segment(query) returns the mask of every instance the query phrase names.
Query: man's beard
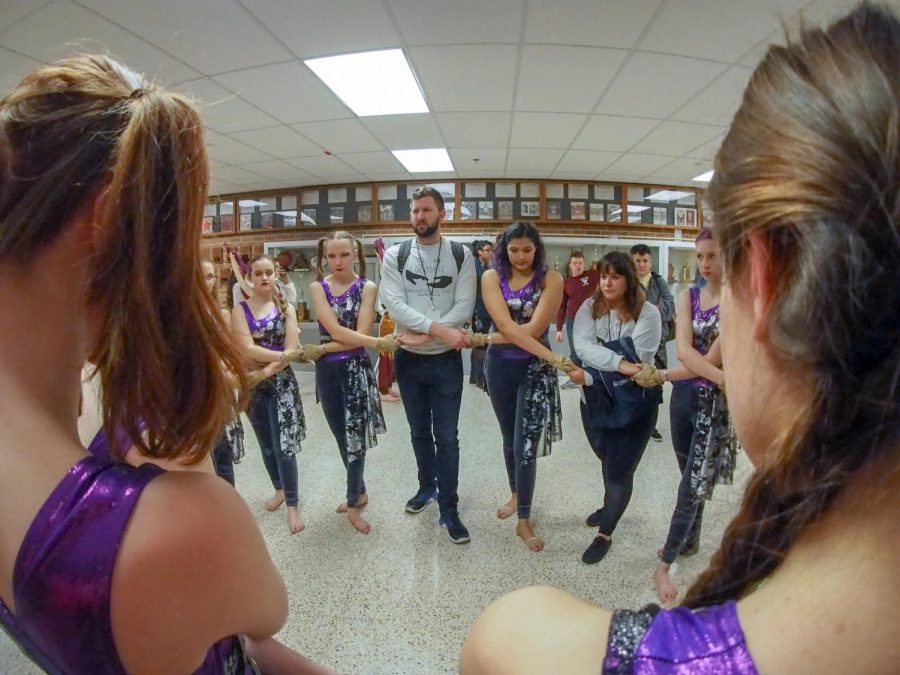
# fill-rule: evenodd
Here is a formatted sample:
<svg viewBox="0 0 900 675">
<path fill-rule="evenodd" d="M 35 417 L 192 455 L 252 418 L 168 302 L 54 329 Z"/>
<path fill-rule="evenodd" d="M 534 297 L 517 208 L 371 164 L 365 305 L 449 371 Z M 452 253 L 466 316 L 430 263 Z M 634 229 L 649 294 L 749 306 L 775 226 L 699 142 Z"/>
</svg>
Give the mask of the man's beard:
<svg viewBox="0 0 900 675">
<path fill-rule="evenodd" d="M 424 231 L 422 232 L 419 231 L 420 224 L 415 224 L 413 227 L 414 232 L 419 238 L 426 239 L 430 237 L 437 232 L 440 222 L 437 218 L 433 224 L 427 224 Z"/>
</svg>

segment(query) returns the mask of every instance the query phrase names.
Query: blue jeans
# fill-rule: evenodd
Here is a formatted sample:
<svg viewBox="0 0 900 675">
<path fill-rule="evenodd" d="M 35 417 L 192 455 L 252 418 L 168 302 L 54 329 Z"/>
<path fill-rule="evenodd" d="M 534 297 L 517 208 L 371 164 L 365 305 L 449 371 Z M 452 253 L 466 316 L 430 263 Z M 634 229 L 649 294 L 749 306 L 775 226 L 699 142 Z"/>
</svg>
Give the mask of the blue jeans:
<svg viewBox="0 0 900 675">
<path fill-rule="evenodd" d="M 598 447 L 592 447 L 595 454 L 601 461 L 604 490 L 604 499 L 599 528 L 599 533 L 611 536 L 629 504 L 633 489 L 633 477 L 656 424 L 658 413 L 658 406 L 654 406 L 642 417 L 637 419 L 627 427 L 619 429 L 610 429 L 604 432 L 601 438 L 597 439 Z M 588 428 L 587 415 L 587 407 L 582 402 L 580 406 L 584 427 Z"/>
<path fill-rule="evenodd" d="M 454 349 L 437 355 L 423 355 L 401 350 L 395 356 L 396 376 L 409 426 L 411 441 L 417 462 L 419 491 L 438 491 L 438 503 L 442 515 L 457 508 L 459 461 L 458 423 L 463 385 L 463 370 L 461 354 Z"/>
<path fill-rule="evenodd" d="M 490 399 L 501 430 L 504 458 L 511 493 L 517 494 L 518 518 L 529 519 L 536 479 L 536 457 L 532 456 L 529 461 L 523 461 L 524 435 L 523 415 L 526 392 L 526 377 L 531 358 L 507 359 L 496 356 L 488 352 L 486 371 Z"/>
<path fill-rule="evenodd" d="M 248 416 L 258 441 L 266 469 L 275 490 L 284 490 L 286 505 L 292 507 L 299 505 L 298 469 L 295 455 L 285 455 L 281 449 L 275 390 L 273 383 L 264 381 L 255 389 L 248 408 Z"/>
<path fill-rule="evenodd" d="M 691 383 L 683 382 L 675 382 L 670 400 L 670 422 L 673 444 L 681 475 L 676 504 L 670 523 L 670 527 L 662 556 L 663 562 L 671 564 L 686 545 L 694 545 L 699 539 L 705 500 L 697 500 L 693 497 L 690 484 L 691 473 L 690 468 L 694 458 L 691 454 L 695 429 L 695 420 L 698 404 L 697 388 Z"/>
<path fill-rule="evenodd" d="M 366 493 L 364 481 L 365 453 L 360 453 L 352 458 L 348 458 L 348 449 L 346 428 L 344 384 L 346 380 L 347 360 L 327 361 L 323 359 L 315 364 L 316 385 L 320 402 L 329 427 L 337 442 L 341 458 L 347 473 L 347 507 L 355 507 L 361 495 Z"/>
</svg>

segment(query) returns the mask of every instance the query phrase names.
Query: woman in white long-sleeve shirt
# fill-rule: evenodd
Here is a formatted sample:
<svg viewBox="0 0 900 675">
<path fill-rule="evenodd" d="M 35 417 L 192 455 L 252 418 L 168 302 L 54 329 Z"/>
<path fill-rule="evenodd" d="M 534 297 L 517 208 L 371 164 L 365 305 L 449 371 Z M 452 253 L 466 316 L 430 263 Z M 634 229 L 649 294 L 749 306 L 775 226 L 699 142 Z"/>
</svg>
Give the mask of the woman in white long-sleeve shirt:
<svg viewBox="0 0 900 675">
<path fill-rule="evenodd" d="M 610 252 L 600 262 L 600 283 L 593 297 L 585 302 L 576 314 L 573 327 L 575 351 L 585 367 L 632 376 L 640 372 L 642 366 L 631 362 L 603 345 L 629 336 L 642 363 L 652 364 L 661 336 L 661 318 L 658 308 L 646 301 L 632 259 L 623 252 Z M 588 517 L 586 523 L 592 527 L 598 527 L 598 534 L 582 556 L 583 562 L 591 564 L 601 561 L 610 548 L 612 535 L 631 498 L 634 473 L 656 424 L 658 406 L 653 405 L 623 428 L 597 430 L 597 425 L 593 425 L 594 433 L 588 434 L 594 452 L 601 461 L 604 490 L 604 505 Z M 582 368 L 569 373 L 574 382 L 590 386 L 594 381 Z M 585 428 L 589 428 L 588 409 L 582 401 L 581 410 Z"/>
</svg>

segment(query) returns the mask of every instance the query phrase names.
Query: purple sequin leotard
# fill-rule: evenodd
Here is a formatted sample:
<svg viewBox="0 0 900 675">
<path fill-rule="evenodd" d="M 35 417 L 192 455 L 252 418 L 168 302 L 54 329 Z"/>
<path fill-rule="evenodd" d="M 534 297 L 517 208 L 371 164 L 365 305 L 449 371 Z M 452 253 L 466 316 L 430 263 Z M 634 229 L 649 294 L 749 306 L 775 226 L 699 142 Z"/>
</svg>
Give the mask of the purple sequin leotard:
<svg viewBox="0 0 900 675">
<path fill-rule="evenodd" d="M 23 540 L 13 569 L 13 591 L 15 614 L 0 600 L 0 624 L 27 655 L 47 673 L 103 675 L 126 673 L 113 639 L 110 604 L 112 576 L 118 551 L 131 515 L 146 485 L 164 471 L 148 463 L 137 468 L 89 455 L 73 466 L 40 508 Z M 198 673 L 209 674 L 244 674 L 257 672 L 235 636 L 218 641 L 211 647 Z"/>
<path fill-rule="evenodd" d="M 621 610 L 614 613 L 611 621 L 607 651 L 603 666 L 603 675 L 758 675 L 737 616 L 736 605 L 734 601 L 694 611 L 684 607 L 661 611 L 655 604 L 638 611 Z"/>
</svg>

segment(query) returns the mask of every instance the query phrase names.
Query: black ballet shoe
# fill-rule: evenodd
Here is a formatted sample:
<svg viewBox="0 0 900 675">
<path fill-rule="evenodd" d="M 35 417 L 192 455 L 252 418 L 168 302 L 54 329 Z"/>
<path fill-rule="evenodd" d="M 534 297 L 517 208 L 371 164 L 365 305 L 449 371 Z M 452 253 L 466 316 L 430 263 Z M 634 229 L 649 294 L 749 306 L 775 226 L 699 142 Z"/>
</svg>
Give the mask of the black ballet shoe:
<svg viewBox="0 0 900 675">
<path fill-rule="evenodd" d="M 605 557 L 611 546 L 611 540 L 598 535 L 591 544 L 585 551 L 582 556 L 582 561 L 587 564 L 594 564 L 600 562 Z"/>
</svg>

